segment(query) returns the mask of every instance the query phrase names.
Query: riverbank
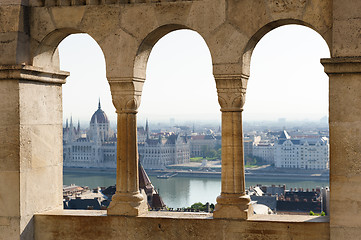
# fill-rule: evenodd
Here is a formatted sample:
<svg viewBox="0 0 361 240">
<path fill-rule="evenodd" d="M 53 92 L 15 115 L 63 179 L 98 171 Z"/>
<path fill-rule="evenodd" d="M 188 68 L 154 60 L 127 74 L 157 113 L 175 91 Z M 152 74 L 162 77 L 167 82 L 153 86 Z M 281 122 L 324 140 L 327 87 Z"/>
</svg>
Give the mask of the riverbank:
<svg viewBox="0 0 361 240">
<path fill-rule="evenodd" d="M 166 179 L 158 178 L 156 174 L 148 176 L 152 183 L 161 195 L 167 206 L 175 208 L 189 206 L 197 202 L 206 202 L 215 203 L 221 191 L 221 176 L 219 172 L 216 177 L 211 173 L 192 173 L 188 178 L 181 174 L 175 177 Z M 116 184 L 116 173 L 115 169 L 88 169 L 72 168 L 70 169 L 64 169 L 63 178 L 63 185 L 69 185 L 74 184 L 80 186 L 87 186 L 91 189 L 99 187 L 107 187 Z M 288 178 L 284 177 L 266 176 L 252 176 L 246 172 L 246 180 L 245 184 L 247 189 L 249 186 L 264 185 L 270 186 L 271 185 L 286 185 L 286 189 L 295 188 L 314 189 L 318 187 L 325 187 L 329 186 L 329 180 L 315 179 L 316 178 L 310 179 L 306 177 L 300 177 L 296 178 L 293 176 Z M 213 177 L 208 177 L 212 174 Z"/>
<path fill-rule="evenodd" d="M 257 169 L 246 169 L 245 176 L 246 180 L 248 179 L 252 180 L 265 179 L 271 180 L 275 179 L 280 180 L 284 179 L 305 180 L 310 180 L 314 181 L 318 180 L 325 181 L 329 181 L 329 176 L 328 172 L 312 171 L 306 171 L 308 170 L 301 171 L 291 170 L 287 171 L 283 169 L 281 170 L 277 169 L 263 168 Z M 203 178 L 221 178 L 221 171 L 202 171 L 192 170 L 170 169 L 164 170 L 145 170 L 149 176 L 163 176 L 172 173 L 177 173 L 172 177 L 180 177 Z M 111 174 L 116 175 L 116 169 L 107 169 L 85 168 L 64 168 L 64 172 L 70 173 L 85 174 L 91 173 L 102 174 Z"/>
</svg>

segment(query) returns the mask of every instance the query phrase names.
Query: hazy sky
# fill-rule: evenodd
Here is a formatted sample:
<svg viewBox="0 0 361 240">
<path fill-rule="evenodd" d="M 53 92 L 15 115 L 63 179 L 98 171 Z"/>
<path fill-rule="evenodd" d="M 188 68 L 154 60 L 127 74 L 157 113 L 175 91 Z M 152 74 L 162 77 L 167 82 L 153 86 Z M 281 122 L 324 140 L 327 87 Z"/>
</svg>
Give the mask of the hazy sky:
<svg viewBox="0 0 361 240">
<path fill-rule="evenodd" d="M 263 120 L 276 120 L 283 117 L 289 120 L 317 120 L 328 114 L 328 78 L 324 71 L 319 59 L 329 57 L 329 51 L 327 45 L 320 35 L 307 27 L 292 25 L 275 29 L 263 37 L 257 45 L 252 55 L 251 74 L 248 85 L 244 116 L 244 121 Z M 185 120 L 196 121 L 220 121 L 220 114 L 215 83 L 212 73 L 212 62 L 210 53 L 206 44 L 202 37 L 195 32 L 188 30 L 181 30 L 170 33 L 159 40 L 152 50 L 147 67 L 147 78 L 144 86 L 142 100 L 138 115 L 139 123 L 143 123 L 147 117 L 151 122 L 162 121 L 169 122 L 169 118 L 174 118 L 177 123 Z M 73 120 L 85 122 L 90 121 L 91 116 L 97 108 L 98 99 L 101 98 L 102 108 L 113 123 L 116 119 L 115 109 L 112 104 L 110 92 L 105 73 L 105 61 L 101 49 L 91 37 L 85 34 L 76 34 L 68 37 L 59 44 L 61 66 L 62 70 L 70 71 L 71 75 L 63 87 L 63 106 L 65 118 L 73 116 Z"/>
</svg>

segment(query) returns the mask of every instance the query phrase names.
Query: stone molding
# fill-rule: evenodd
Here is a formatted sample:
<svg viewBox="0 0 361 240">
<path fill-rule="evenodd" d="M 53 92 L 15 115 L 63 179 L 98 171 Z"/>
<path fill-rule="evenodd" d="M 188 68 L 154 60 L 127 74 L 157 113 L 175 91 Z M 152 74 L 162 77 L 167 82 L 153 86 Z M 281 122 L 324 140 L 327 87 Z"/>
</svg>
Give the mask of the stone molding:
<svg viewBox="0 0 361 240">
<path fill-rule="evenodd" d="M 324 70 L 328 75 L 333 74 L 357 74 L 361 73 L 361 57 L 343 57 L 341 58 L 329 58 L 321 59 L 321 63 L 324 67 Z"/>
<path fill-rule="evenodd" d="M 66 79 L 71 73 L 64 71 L 55 71 L 51 72 L 47 70 L 46 72 L 41 68 L 36 67 L 28 65 L 2 65 L 0 68 L 0 80 L 22 80 L 39 82 L 57 84 L 66 84 Z"/>
<path fill-rule="evenodd" d="M 73 6 L 94 5 L 103 5 L 108 4 L 106 5 L 115 4 L 141 4 L 143 3 L 150 4 L 148 3 L 155 4 L 166 2 L 187 2 L 200 1 L 198 0 L 156 0 L 158 1 L 152 0 L 114 0 L 110 1 L 102 0 L 72 0 L 68 1 L 54 0 L 43 0 L 39 3 L 36 3 L 37 6 L 46 7 Z M 29 5 L 32 5 L 31 1 Z"/>
<path fill-rule="evenodd" d="M 29 0 L 1 0 L 0 3 L 0 5 L 21 5 L 28 6 L 29 4 Z"/>
<path fill-rule="evenodd" d="M 137 108 L 138 110 L 141 100 L 141 96 L 144 83 L 145 79 L 142 78 L 130 77 L 108 78 L 108 79 L 112 96 L 113 103 L 116 109 L 116 113 L 137 113 Z"/>
<path fill-rule="evenodd" d="M 250 198 L 248 195 L 231 194 L 223 193 L 221 195 L 217 197 L 217 204 L 216 204 L 213 216 L 215 218 L 222 219 L 237 219 L 246 220 L 250 217 L 253 216 L 253 209 Z"/>
<path fill-rule="evenodd" d="M 241 75 L 228 75 L 223 74 L 219 75 L 214 75 L 216 83 L 218 96 L 218 101 L 221 107 L 221 112 L 242 112 L 245 101 L 246 89 L 249 76 L 243 74 Z"/>
</svg>

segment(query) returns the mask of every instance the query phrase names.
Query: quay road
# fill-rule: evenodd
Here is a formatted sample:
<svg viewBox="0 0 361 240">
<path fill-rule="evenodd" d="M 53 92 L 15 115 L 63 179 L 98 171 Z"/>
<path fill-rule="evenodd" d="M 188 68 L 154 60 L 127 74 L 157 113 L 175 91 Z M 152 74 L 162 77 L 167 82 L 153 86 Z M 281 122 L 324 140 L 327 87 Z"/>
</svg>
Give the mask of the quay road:
<svg viewBox="0 0 361 240">
<path fill-rule="evenodd" d="M 329 181 L 329 172 L 325 171 L 290 169 L 276 169 L 268 165 L 255 168 L 245 168 L 245 174 L 246 180 L 290 180 L 313 181 Z M 207 165 L 206 168 L 202 168 L 196 163 L 191 163 L 186 166 L 174 165 L 164 170 L 156 170 L 146 169 L 147 174 L 151 176 L 165 176 L 163 175 L 174 177 L 203 178 L 208 178 L 221 179 L 221 169 L 220 164 L 217 166 L 211 166 Z M 69 174 L 74 173 L 93 174 L 108 175 L 110 174 L 115 176 L 115 169 L 107 169 L 85 168 L 64 168 L 64 171 Z"/>
<path fill-rule="evenodd" d="M 280 180 L 283 179 L 306 180 L 318 180 L 329 181 L 329 173 L 315 173 L 314 171 L 310 172 L 303 171 L 297 173 L 293 171 L 289 173 L 281 171 L 281 172 L 276 171 L 270 172 L 272 171 L 250 170 L 246 170 L 245 175 L 246 179 L 276 179 Z M 169 169 L 163 170 L 146 170 L 149 176 L 162 176 L 166 174 L 168 175 L 171 173 L 177 173 L 176 177 L 181 177 L 204 178 L 221 178 L 221 172 L 217 171 L 205 171 L 191 170 Z"/>
</svg>

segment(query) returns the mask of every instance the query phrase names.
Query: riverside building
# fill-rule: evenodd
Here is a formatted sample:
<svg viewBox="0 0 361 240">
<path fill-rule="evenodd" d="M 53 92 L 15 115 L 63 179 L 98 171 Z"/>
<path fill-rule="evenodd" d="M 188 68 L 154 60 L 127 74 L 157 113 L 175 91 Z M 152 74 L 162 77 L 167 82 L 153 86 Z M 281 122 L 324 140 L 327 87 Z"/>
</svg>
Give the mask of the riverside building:
<svg viewBox="0 0 361 240">
<path fill-rule="evenodd" d="M 284 130 L 275 145 L 275 168 L 291 168 L 304 169 L 325 170 L 329 168 L 329 142 L 327 137 L 300 138 L 293 138 Z"/>
<path fill-rule="evenodd" d="M 138 149 L 140 161 L 145 169 L 164 169 L 167 165 L 187 163 L 190 161 L 190 145 L 189 141 L 186 136 L 180 136 L 179 134 L 169 133 L 157 134 L 150 137 L 148 122 L 147 120 L 145 131 L 144 130 L 143 135 L 138 133 L 138 139 L 144 139 L 144 141 L 138 143 Z"/>
<path fill-rule="evenodd" d="M 101 105 L 99 100 L 98 108 L 92 116 L 91 118 L 89 130 L 82 135 L 79 122 L 77 128 L 74 127 L 71 118 L 69 126 L 67 120 L 65 128 L 63 128 L 63 167 L 70 167 L 93 168 L 116 168 L 116 137 L 110 130 L 108 117 L 105 112 L 101 109 Z"/>
<path fill-rule="evenodd" d="M 116 156 L 117 148 L 116 135 L 111 132 L 108 118 L 105 112 L 101 109 L 101 105 L 99 100 L 98 108 L 92 116 L 89 130 L 85 133 L 81 133 L 80 124 L 75 128 L 71 117 L 70 126 L 66 120 L 66 125 L 63 129 L 63 163 L 64 167 L 95 168 L 116 168 Z M 190 143 L 186 136 L 180 136 L 179 134 L 169 133 L 157 134 L 150 137 L 148 122 L 147 120 L 146 128 L 138 132 L 138 144 L 139 156 L 142 164 L 145 169 L 164 169 L 167 165 L 187 163 L 190 161 Z"/>
<path fill-rule="evenodd" d="M 261 142 L 256 143 L 258 144 L 253 145 L 253 156 L 262 159 L 262 161 L 263 161 L 269 164 L 273 164 L 274 163 L 275 151 L 275 147 L 273 143 L 267 141 L 263 141 Z"/>
</svg>

